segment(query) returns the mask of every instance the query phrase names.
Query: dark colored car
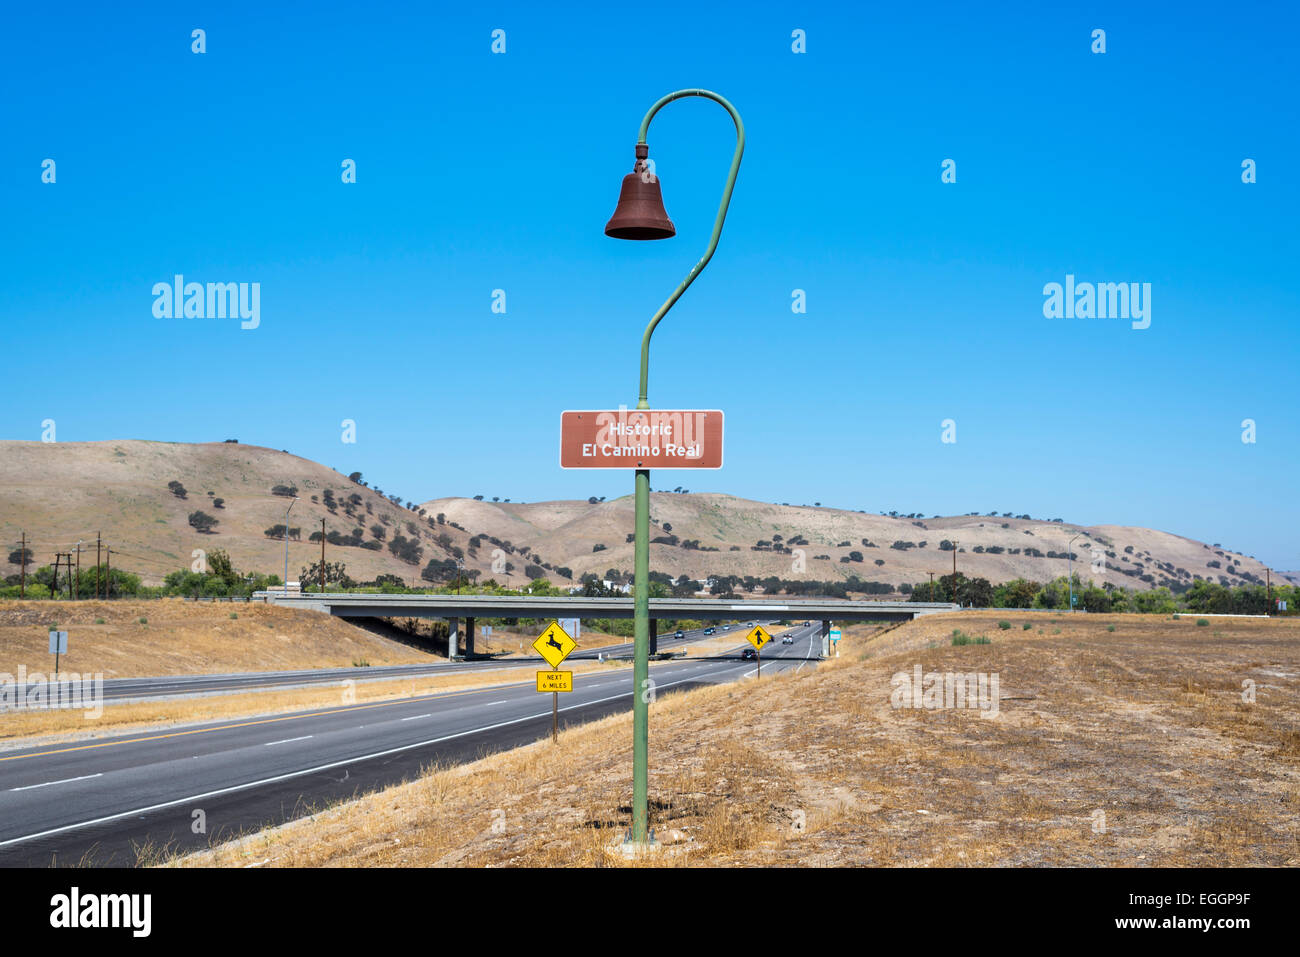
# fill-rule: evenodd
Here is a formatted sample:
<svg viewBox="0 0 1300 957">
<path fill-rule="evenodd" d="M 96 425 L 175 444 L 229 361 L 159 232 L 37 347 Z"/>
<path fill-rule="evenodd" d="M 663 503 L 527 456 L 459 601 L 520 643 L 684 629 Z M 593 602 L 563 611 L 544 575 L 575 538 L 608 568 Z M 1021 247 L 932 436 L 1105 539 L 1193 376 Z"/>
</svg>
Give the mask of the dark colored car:
<svg viewBox="0 0 1300 957">
<path fill-rule="evenodd" d="M 706 635 L 711 635 L 715 633 L 715 629 L 713 627 L 709 627 L 704 629 L 703 634 Z"/>
<path fill-rule="evenodd" d="M 751 647 L 749 647 L 742 650 L 742 660 L 755 660 L 757 657 L 757 653 L 755 649 Z"/>
</svg>

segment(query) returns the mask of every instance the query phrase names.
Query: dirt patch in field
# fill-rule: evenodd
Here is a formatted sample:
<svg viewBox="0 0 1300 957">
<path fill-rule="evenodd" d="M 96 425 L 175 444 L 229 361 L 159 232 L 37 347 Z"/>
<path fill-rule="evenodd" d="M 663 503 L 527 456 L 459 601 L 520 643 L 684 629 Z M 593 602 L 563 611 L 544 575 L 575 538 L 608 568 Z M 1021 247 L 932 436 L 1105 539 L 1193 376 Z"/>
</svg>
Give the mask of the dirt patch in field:
<svg viewBox="0 0 1300 957">
<path fill-rule="evenodd" d="M 427 650 L 376 635 L 340 619 L 316 612 L 283 608 L 258 602 L 238 603 L 191 602 L 177 599 L 152 601 L 7 601 L 0 604 L 0 673 L 17 674 L 20 664 L 30 671 L 51 672 L 55 663 L 48 653 L 48 630 L 55 625 L 69 632 L 69 654 L 60 657 L 60 669 L 86 674 L 101 673 L 107 678 L 345 667 L 364 662 L 372 666 L 431 662 L 446 659 Z"/>
</svg>

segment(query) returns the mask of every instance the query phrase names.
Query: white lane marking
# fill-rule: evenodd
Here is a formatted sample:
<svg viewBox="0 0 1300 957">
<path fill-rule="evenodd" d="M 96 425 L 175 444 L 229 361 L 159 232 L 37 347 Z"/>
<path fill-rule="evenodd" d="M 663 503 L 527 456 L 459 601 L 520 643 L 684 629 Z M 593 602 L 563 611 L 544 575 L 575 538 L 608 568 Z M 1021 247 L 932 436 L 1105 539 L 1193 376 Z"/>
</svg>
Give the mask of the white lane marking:
<svg viewBox="0 0 1300 957">
<path fill-rule="evenodd" d="M 102 772 L 94 774 L 82 776 L 43 783 L 41 784 L 10 788 L 10 792 L 22 791 L 32 789 L 36 789 L 59 784 L 73 782 L 102 776 Z"/>
<path fill-rule="evenodd" d="M 508 699 L 504 699 L 499 701 L 489 702 L 483 706 L 491 706 L 509 703 Z"/>
<path fill-rule="evenodd" d="M 809 650 L 805 657 L 795 669 L 795 673 L 798 674 L 801 669 L 808 663 L 811 652 L 811 641 L 809 644 Z"/>
<path fill-rule="evenodd" d="M 407 721 L 414 720 L 431 717 L 433 715 L 430 713 L 420 715 L 407 717 L 399 720 L 403 722 Z"/>
<path fill-rule="evenodd" d="M 263 746 L 275 746 L 281 744 L 294 742 L 308 739 L 314 736 L 312 735 L 306 735 L 293 738 L 267 743 Z"/>
<path fill-rule="evenodd" d="M 58 827 L 35 833 L 1 841 L 1 847 L 106 823 L 137 815 L 141 815 L 199 800 L 204 800 L 247 789 L 275 783 L 364 761 L 387 756 L 513 725 L 552 715 L 551 710 L 431 739 L 258 780 L 185 797 L 157 804 Z M 560 712 L 590 707 L 625 697 L 629 692 L 561 708 Z M 687 678 L 658 686 L 666 688 L 694 679 Z"/>
</svg>

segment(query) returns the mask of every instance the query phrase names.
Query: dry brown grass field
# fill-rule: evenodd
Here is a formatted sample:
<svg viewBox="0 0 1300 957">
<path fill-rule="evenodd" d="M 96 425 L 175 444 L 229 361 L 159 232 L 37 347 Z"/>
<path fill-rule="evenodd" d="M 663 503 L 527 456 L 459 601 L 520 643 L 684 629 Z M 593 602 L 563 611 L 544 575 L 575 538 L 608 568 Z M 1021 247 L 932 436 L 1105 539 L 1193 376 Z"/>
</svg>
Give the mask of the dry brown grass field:
<svg viewBox="0 0 1300 957">
<path fill-rule="evenodd" d="M 332 616 L 260 603 L 213 603 L 166 600 L 93 602 L 0 601 L 0 672 L 15 674 L 21 664 L 31 671 L 53 671 L 53 657 L 48 654 L 48 629 L 54 624 L 69 632 L 69 653 L 61 658 L 60 668 L 85 674 L 102 673 L 106 678 L 347 667 L 362 659 L 373 666 L 430 662 L 446 658 L 374 634 Z"/>
<path fill-rule="evenodd" d="M 1300 865 L 1300 621 L 1173 618 L 963 612 L 931 616 L 886 631 L 848 628 L 840 657 L 806 672 L 662 697 L 651 709 L 651 816 L 663 849 L 632 865 L 1113 866 Z M 432 770 L 417 780 L 179 861 L 190 866 L 621 866 L 628 863 L 608 850 L 629 824 L 630 718 L 617 716 L 562 733 L 558 745 L 542 742 L 464 766 Z M 925 671 L 989 672 L 1001 676 L 998 711 L 892 709 L 891 676 L 920 664 Z M 990 639 L 990 644 L 952 646 L 953 630 Z M 1253 682 L 1254 702 L 1242 697 Z"/>
</svg>

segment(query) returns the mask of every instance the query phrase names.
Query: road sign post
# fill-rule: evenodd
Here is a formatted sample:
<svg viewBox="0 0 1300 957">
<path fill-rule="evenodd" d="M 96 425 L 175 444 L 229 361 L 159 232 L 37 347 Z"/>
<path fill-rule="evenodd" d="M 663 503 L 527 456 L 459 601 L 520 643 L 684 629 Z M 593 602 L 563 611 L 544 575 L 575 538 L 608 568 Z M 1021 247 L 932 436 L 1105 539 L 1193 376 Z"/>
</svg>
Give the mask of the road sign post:
<svg viewBox="0 0 1300 957">
<path fill-rule="evenodd" d="M 772 640 L 772 636 L 761 625 L 757 625 L 746 635 L 746 639 L 754 646 L 756 653 L 756 681 L 761 677 L 761 648 L 766 644 Z"/>
<path fill-rule="evenodd" d="M 606 235 L 619 239 L 648 240 L 672 237 L 676 232 L 663 209 L 660 182 L 649 170 L 647 136 L 651 120 L 667 104 L 683 97 L 705 97 L 725 108 L 735 124 L 736 146 L 707 249 L 673 293 L 662 303 L 645 328 L 641 342 L 639 387 L 637 411 L 649 413 L 648 374 L 650 340 L 657 325 L 706 267 L 718 245 L 743 154 L 745 141 L 743 122 L 735 107 L 722 96 L 704 89 L 690 88 L 671 92 L 653 103 L 642 119 L 635 148 L 636 160 L 633 172 L 624 177 L 618 207 L 605 228 Z M 643 847 L 648 841 L 648 734 L 649 578 L 648 569 L 650 460 L 635 451 L 621 467 L 635 466 L 634 627 L 633 778 L 630 844 Z M 674 454 L 667 467 L 678 467 L 687 457 Z M 704 458 L 705 449 L 693 458 Z"/>
<path fill-rule="evenodd" d="M 569 692 L 573 690 L 572 672 L 559 672 L 555 670 L 576 647 L 576 643 L 558 622 L 553 621 L 533 643 L 533 647 L 551 666 L 552 672 L 537 672 L 537 692 L 551 691 L 553 695 L 553 724 L 552 735 L 553 743 L 558 743 L 558 693 L 562 691 Z"/>
<path fill-rule="evenodd" d="M 52 630 L 49 633 L 49 652 L 55 655 L 55 677 L 59 672 L 59 658 L 60 654 L 66 654 L 67 650 L 68 632 Z"/>
</svg>

